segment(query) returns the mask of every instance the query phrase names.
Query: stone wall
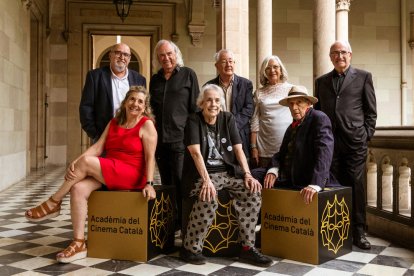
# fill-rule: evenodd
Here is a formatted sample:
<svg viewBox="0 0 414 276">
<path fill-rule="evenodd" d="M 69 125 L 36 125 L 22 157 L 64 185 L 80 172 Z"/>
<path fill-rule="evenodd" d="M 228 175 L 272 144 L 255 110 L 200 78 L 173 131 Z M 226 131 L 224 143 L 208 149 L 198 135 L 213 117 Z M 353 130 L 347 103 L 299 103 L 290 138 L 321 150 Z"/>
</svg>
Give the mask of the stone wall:
<svg viewBox="0 0 414 276">
<path fill-rule="evenodd" d="M 67 76 L 68 72 L 67 65 L 67 43 L 64 36 L 65 26 L 65 1 L 57 0 L 49 0 L 50 6 L 50 24 L 49 47 L 50 56 L 48 60 L 48 74 L 49 86 L 47 124 L 47 146 L 46 151 L 47 155 L 46 164 L 64 165 L 71 160 L 66 160 L 67 144 L 67 120 L 68 114 L 67 91 Z"/>
<path fill-rule="evenodd" d="M 30 99 L 29 90 L 30 60 L 30 52 L 29 48 L 30 38 L 28 35 L 30 28 L 30 13 L 21 1 L 0 1 L 0 169 L 0 191 L 9 185 L 25 177 L 29 169 L 27 165 L 30 158 L 28 149 L 29 135 L 29 103 Z"/>
<path fill-rule="evenodd" d="M 351 2 L 349 17 L 349 39 L 353 49 L 352 65 L 372 72 L 377 97 L 378 115 L 377 126 L 397 126 L 401 124 L 401 52 L 400 29 L 400 1 L 394 0 L 356 0 Z M 309 90 L 313 91 L 312 63 L 313 23 L 312 19 L 313 1 L 307 0 L 273 0 L 273 54 L 278 55 L 286 66 L 289 74 L 289 82 L 305 85 Z M 412 81 L 413 77 L 412 68 L 413 51 L 407 46 L 407 95 L 404 101 L 407 107 L 404 115 L 408 125 L 413 125 L 413 96 Z M 251 0 L 249 4 L 250 45 L 250 79 L 255 83 L 256 74 L 254 69 L 256 54 L 255 32 L 256 28 L 256 0 Z M 406 13 L 407 21 L 406 31 L 409 39 L 410 17 L 410 12 L 414 12 L 414 1 L 406 1 L 407 5 Z M 328 52 L 325 57 L 329 59 Z"/>
</svg>

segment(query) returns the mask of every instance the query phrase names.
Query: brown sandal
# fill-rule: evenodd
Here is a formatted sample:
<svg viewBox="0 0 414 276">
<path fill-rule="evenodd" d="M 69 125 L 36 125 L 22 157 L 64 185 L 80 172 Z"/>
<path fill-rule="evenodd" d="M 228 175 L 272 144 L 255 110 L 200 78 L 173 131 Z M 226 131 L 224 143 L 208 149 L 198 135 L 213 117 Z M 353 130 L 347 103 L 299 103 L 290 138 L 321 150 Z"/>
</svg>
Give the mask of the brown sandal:
<svg viewBox="0 0 414 276">
<path fill-rule="evenodd" d="M 35 207 L 25 212 L 25 216 L 28 221 L 34 222 L 38 222 L 58 216 L 60 213 L 62 200 L 58 201 L 54 200 L 51 195 L 49 199 L 38 206 Z M 56 204 L 58 204 L 52 209 L 51 210 L 47 204 L 47 203 L 48 200 L 52 202 Z M 31 215 L 28 214 L 28 211 L 30 211 Z"/>
<path fill-rule="evenodd" d="M 72 242 L 67 248 L 56 255 L 56 258 L 58 262 L 63 263 L 68 263 L 81 259 L 86 258 L 87 254 L 86 240 L 84 239 L 80 239 L 74 238 Z M 76 242 L 81 242 L 80 246 L 78 246 Z"/>
</svg>

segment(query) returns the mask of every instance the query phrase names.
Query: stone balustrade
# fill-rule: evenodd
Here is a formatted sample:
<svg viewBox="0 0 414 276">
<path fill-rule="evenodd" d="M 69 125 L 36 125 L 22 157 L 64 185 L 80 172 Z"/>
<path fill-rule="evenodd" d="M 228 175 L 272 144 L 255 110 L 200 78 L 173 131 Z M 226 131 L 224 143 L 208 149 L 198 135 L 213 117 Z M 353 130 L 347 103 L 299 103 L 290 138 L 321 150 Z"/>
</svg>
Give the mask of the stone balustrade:
<svg viewBox="0 0 414 276">
<path fill-rule="evenodd" d="M 375 135 L 369 144 L 369 149 L 367 161 L 366 187 L 367 189 L 367 215 L 368 231 L 397 243 L 403 244 L 409 247 L 414 248 L 414 212 L 412 204 L 414 193 L 411 182 L 411 173 L 414 168 L 414 127 L 389 127 L 387 128 L 377 128 Z"/>
</svg>

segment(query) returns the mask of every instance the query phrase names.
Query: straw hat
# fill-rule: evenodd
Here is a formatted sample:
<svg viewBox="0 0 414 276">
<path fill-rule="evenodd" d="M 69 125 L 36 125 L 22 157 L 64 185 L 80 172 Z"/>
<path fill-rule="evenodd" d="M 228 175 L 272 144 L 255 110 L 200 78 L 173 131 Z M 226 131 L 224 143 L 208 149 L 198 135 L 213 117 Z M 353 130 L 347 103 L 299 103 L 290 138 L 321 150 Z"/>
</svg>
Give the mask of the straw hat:
<svg viewBox="0 0 414 276">
<path fill-rule="evenodd" d="M 305 98 L 310 101 L 312 105 L 318 102 L 318 99 L 315 97 L 309 95 L 307 90 L 306 87 L 297 85 L 298 86 L 293 86 L 290 90 L 287 97 L 286 97 L 279 101 L 279 104 L 284 106 L 288 106 L 288 99 L 294 98 L 298 98 L 300 97 Z"/>
</svg>

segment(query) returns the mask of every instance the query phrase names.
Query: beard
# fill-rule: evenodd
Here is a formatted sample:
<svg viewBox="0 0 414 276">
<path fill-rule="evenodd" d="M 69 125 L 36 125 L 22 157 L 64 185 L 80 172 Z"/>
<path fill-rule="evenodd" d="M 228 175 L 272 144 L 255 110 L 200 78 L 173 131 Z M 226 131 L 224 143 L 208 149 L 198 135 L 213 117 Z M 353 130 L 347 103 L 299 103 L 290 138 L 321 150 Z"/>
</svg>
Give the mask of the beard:
<svg viewBox="0 0 414 276">
<path fill-rule="evenodd" d="M 122 62 L 116 62 L 113 66 L 114 71 L 116 71 L 116 73 L 121 73 L 125 71 L 126 69 L 126 64 Z"/>
</svg>

